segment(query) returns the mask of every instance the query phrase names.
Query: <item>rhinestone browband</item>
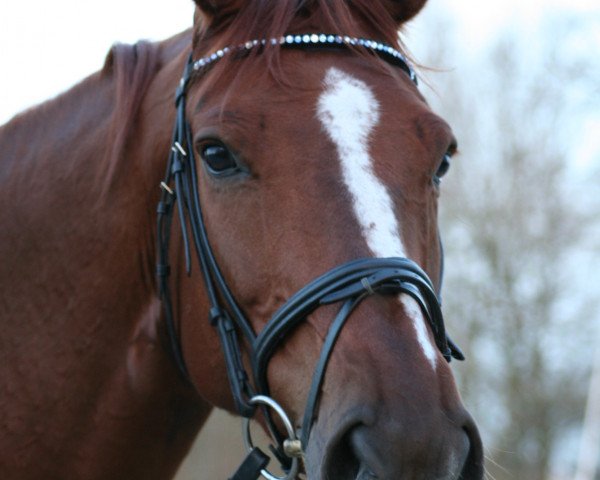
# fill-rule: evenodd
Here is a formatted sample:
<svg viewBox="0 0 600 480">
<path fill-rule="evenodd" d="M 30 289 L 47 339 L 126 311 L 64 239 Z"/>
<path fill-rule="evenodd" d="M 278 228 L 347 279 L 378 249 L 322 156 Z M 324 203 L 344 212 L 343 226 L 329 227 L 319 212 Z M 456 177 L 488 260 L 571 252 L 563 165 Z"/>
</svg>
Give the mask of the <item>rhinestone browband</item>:
<svg viewBox="0 0 600 480">
<path fill-rule="evenodd" d="M 338 35 L 314 34 L 285 35 L 279 38 L 264 39 L 248 41 L 237 46 L 220 49 L 194 62 L 192 67 L 196 71 L 203 70 L 228 54 L 248 54 L 251 50 L 269 45 L 279 45 L 285 47 L 356 47 L 363 47 L 374 52 L 388 61 L 402 68 L 410 77 L 413 82 L 417 84 L 417 77 L 407 58 L 401 52 L 386 44 L 368 39 Z"/>
</svg>

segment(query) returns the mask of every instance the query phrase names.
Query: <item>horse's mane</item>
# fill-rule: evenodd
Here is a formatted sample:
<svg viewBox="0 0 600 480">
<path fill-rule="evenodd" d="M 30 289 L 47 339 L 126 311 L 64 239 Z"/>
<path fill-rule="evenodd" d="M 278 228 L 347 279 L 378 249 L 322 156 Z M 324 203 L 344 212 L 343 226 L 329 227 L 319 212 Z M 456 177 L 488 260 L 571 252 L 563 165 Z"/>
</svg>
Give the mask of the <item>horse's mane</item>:
<svg viewBox="0 0 600 480">
<path fill-rule="evenodd" d="M 110 51 L 101 71 L 93 74 L 63 93 L 16 116 L 0 129 L 0 144 L 3 148 L 2 155 L 2 169 L 7 176 L 9 167 L 18 170 L 26 168 L 31 172 L 33 168 L 44 164 L 68 177 L 81 174 L 83 170 L 89 173 L 92 166 L 97 178 L 98 190 L 103 191 L 112 183 L 132 132 L 140 105 L 158 67 L 159 62 L 158 45 L 147 42 L 140 42 L 135 45 L 115 45 Z M 69 152 L 65 155 L 66 145 Z"/>
<path fill-rule="evenodd" d="M 106 151 L 105 163 L 107 168 L 104 172 L 105 178 L 105 186 L 109 186 L 115 176 L 117 166 L 124 155 L 142 102 L 149 86 L 160 66 L 159 57 L 159 48 L 156 44 L 145 41 L 141 41 L 134 45 L 117 44 L 112 47 L 106 59 L 102 72 L 102 76 L 111 76 L 115 84 L 115 93 L 114 108 L 111 119 L 108 136 L 111 147 Z"/>
</svg>

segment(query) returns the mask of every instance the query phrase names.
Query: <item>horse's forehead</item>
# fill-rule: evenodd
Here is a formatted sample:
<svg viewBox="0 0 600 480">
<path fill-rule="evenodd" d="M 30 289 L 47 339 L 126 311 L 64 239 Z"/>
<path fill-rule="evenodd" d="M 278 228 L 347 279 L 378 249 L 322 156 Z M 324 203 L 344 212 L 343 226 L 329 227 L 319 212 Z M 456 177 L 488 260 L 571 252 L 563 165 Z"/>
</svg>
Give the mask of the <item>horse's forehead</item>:
<svg viewBox="0 0 600 480">
<path fill-rule="evenodd" d="M 239 60 L 233 59 L 218 75 L 224 74 L 223 80 L 209 82 L 208 86 L 196 93 L 194 112 L 200 114 L 202 120 L 227 129 L 255 130 L 257 126 L 266 125 L 268 131 L 260 130 L 264 140 L 283 141 L 284 138 L 309 135 L 325 138 L 324 132 L 316 118 L 315 105 L 323 90 L 338 86 L 337 96 L 341 109 L 344 104 L 348 107 L 358 108 L 363 112 L 369 111 L 367 103 L 373 104 L 371 96 L 364 94 L 366 85 L 383 107 L 379 112 L 381 123 L 389 128 L 401 128 L 405 131 L 429 109 L 407 75 L 399 69 L 389 68 L 357 56 L 343 56 L 338 52 L 319 55 L 300 51 L 286 51 L 280 65 L 273 71 L 267 69 L 259 62 L 245 66 L 241 72 Z M 357 123 L 354 132 L 360 135 L 361 125 Z M 354 102 L 344 102 L 343 98 L 354 98 Z M 366 104 L 357 104 L 356 99 L 363 99 Z M 353 116 L 353 112 L 347 110 L 346 115 Z M 357 119 L 371 120 L 361 115 Z"/>
</svg>

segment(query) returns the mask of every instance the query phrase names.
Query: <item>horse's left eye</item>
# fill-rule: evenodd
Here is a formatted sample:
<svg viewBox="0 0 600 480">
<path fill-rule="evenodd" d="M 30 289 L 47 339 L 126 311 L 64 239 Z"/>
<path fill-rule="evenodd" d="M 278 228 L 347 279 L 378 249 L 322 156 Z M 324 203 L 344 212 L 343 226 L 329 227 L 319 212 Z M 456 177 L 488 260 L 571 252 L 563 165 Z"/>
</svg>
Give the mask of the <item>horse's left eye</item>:
<svg viewBox="0 0 600 480">
<path fill-rule="evenodd" d="M 219 143 L 209 143 L 200 147 L 199 152 L 202 159 L 206 165 L 210 173 L 216 176 L 222 176 L 236 173 L 239 169 L 238 165 L 232 153 L 223 145 Z"/>
<path fill-rule="evenodd" d="M 434 182 L 439 185 L 443 176 L 447 173 L 450 167 L 451 153 L 446 153 L 443 158 L 434 176 Z"/>
</svg>

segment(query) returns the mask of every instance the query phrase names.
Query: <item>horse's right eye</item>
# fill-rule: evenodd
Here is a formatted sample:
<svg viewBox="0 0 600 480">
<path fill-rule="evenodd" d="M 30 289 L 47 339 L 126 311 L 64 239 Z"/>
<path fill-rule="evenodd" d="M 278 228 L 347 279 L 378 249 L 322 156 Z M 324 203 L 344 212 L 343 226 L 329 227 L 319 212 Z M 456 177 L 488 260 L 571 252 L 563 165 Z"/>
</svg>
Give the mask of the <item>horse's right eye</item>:
<svg viewBox="0 0 600 480">
<path fill-rule="evenodd" d="M 237 173 L 240 169 L 238 164 L 233 154 L 223 144 L 217 143 L 206 143 L 200 147 L 199 152 L 200 156 L 206 165 L 208 170 L 212 175 L 221 176 L 231 175 Z"/>
</svg>

